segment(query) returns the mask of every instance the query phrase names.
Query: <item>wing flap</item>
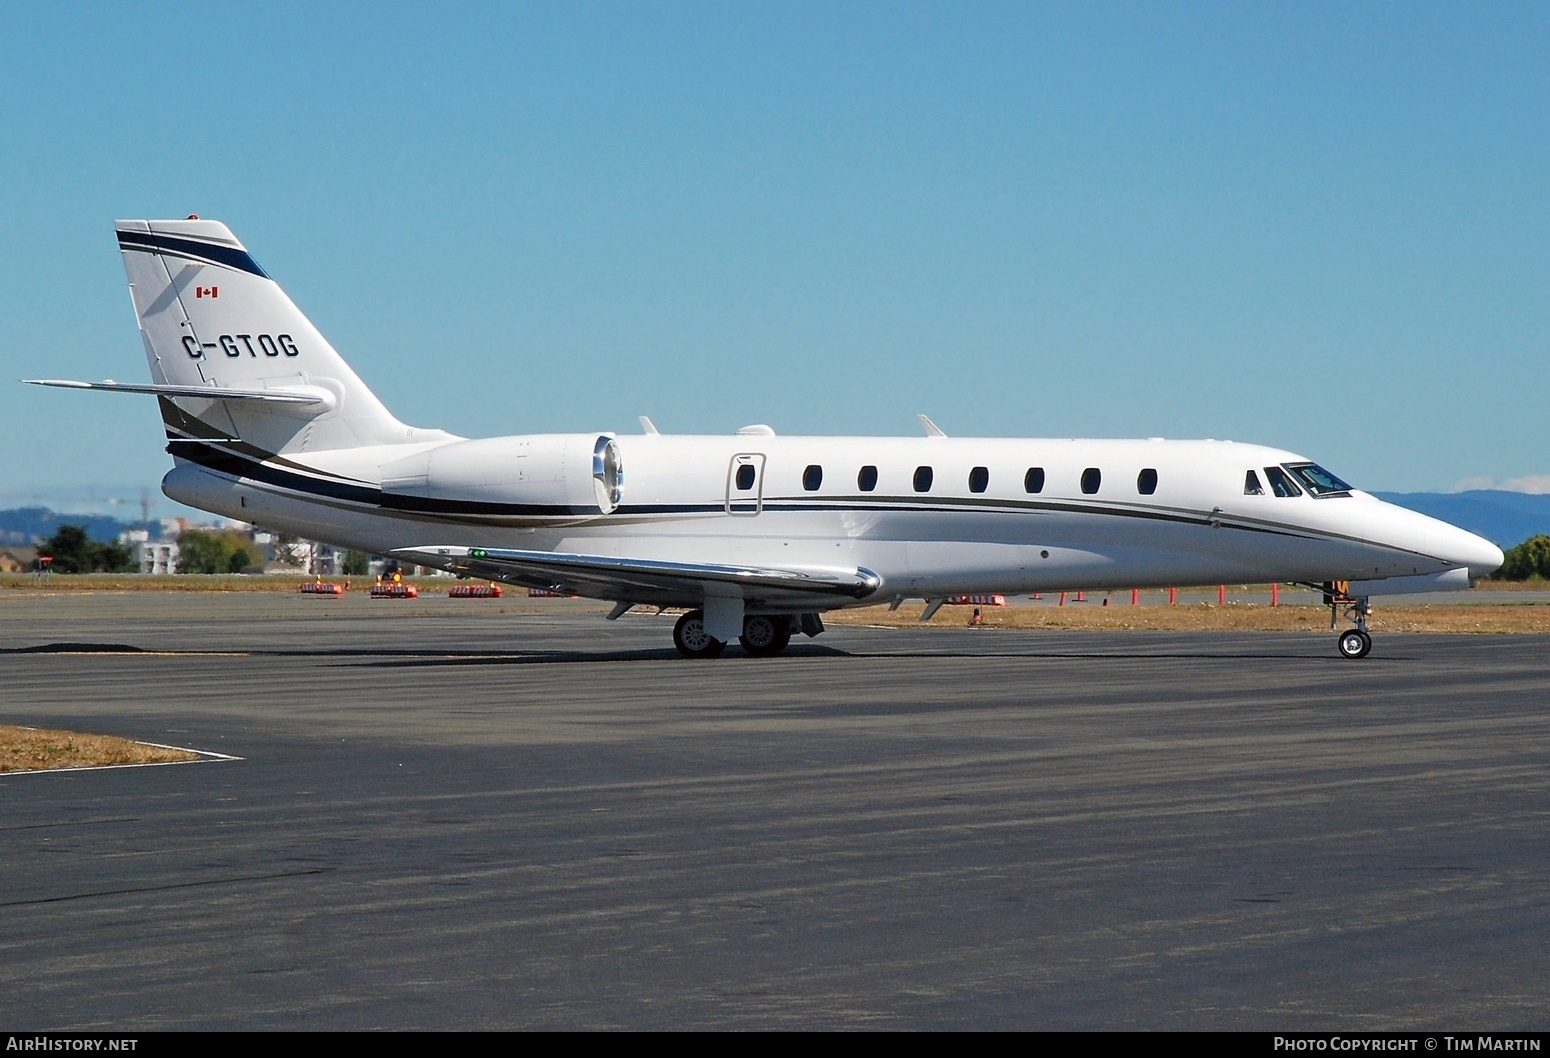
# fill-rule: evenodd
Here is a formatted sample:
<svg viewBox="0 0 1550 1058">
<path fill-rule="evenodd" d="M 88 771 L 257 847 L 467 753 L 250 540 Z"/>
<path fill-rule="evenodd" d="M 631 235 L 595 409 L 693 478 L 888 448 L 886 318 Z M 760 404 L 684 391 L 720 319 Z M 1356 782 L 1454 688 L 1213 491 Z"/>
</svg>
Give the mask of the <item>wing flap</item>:
<svg viewBox="0 0 1550 1058">
<path fill-rule="evenodd" d="M 862 599 L 881 588 L 881 578 L 867 568 L 793 569 L 682 562 L 507 549 L 424 545 L 394 550 L 395 557 L 481 579 L 501 580 L 531 587 L 560 588 L 591 597 L 668 605 L 700 605 L 707 594 L 739 593 L 744 599 L 779 605 L 823 598 Z"/>
</svg>

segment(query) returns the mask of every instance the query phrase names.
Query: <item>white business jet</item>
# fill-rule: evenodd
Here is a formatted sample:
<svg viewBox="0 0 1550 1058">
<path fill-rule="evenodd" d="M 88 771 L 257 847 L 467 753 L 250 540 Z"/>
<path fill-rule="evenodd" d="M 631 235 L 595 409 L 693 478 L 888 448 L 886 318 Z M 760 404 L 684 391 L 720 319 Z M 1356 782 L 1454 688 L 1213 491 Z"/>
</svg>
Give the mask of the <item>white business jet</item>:
<svg viewBox="0 0 1550 1058">
<path fill-rule="evenodd" d="M 156 395 L 175 465 L 162 482 L 169 498 L 217 514 L 458 574 L 614 601 L 613 620 L 637 605 L 687 608 L 672 637 L 685 657 L 713 658 L 735 637 L 750 655 L 777 655 L 795 633 L 819 634 L 824 610 L 922 597 L 928 616 L 950 595 L 1277 581 L 1322 586 L 1332 612 L 1352 625 L 1337 638 L 1340 654 L 1357 659 L 1369 653 L 1370 595 L 1463 588 L 1503 563 L 1502 551 L 1485 539 L 1362 493 L 1303 456 L 1270 447 L 1222 441 L 948 438 L 922 415 L 922 437 L 783 437 L 761 424 L 727 436 L 665 436 L 643 417 L 640 437 L 603 431 L 467 439 L 398 422 L 223 224 L 192 217 L 175 221 L 119 221 L 116 229 L 151 372 L 151 384 L 34 380 L 37 384 Z"/>
</svg>

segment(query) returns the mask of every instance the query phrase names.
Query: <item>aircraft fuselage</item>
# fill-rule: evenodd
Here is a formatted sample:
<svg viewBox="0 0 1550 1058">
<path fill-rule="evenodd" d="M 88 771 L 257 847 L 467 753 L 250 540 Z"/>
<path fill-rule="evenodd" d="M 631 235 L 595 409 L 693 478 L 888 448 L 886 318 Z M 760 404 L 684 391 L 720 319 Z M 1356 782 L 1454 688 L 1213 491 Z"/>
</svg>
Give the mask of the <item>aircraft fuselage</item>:
<svg viewBox="0 0 1550 1058">
<path fill-rule="evenodd" d="M 165 491 L 180 502 L 380 555 L 452 539 L 469 546 L 625 556 L 669 562 L 706 562 L 783 567 L 864 567 L 883 580 L 872 601 L 893 596 L 1098 589 L 1257 581 L 1369 580 L 1495 568 L 1500 551 L 1469 533 L 1354 490 L 1327 495 L 1276 495 L 1265 480 L 1267 469 L 1310 462 L 1289 451 L 1227 441 L 643 435 L 587 434 L 502 438 L 487 442 L 489 467 L 462 468 L 456 480 L 432 481 L 410 500 L 383 486 L 382 467 L 404 462 L 402 448 L 319 454 L 314 471 L 238 477 L 185 460 L 167 476 Z M 512 467 L 546 448 L 589 450 L 595 437 L 613 440 L 619 464 L 616 505 L 590 503 L 593 467 L 560 462 L 525 478 Z M 500 441 L 530 453 L 501 460 Z M 1261 484 L 1258 495 L 1245 490 L 1250 472 Z"/>
</svg>

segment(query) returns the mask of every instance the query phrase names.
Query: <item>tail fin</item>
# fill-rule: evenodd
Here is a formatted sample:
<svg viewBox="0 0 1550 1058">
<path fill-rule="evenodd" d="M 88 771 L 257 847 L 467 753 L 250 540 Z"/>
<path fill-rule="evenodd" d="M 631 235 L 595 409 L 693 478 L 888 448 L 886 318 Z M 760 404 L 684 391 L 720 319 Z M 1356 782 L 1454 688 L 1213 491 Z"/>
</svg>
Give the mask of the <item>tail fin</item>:
<svg viewBox="0 0 1550 1058">
<path fill-rule="evenodd" d="M 322 398 L 311 402 L 200 399 L 183 396 L 159 399 L 169 436 L 236 438 L 275 454 L 397 443 L 427 437 L 396 420 L 272 279 L 265 273 L 223 223 L 192 218 L 184 221 L 121 220 L 115 226 L 153 379 L 159 385 L 247 391 L 294 391 Z"/>
</svg>

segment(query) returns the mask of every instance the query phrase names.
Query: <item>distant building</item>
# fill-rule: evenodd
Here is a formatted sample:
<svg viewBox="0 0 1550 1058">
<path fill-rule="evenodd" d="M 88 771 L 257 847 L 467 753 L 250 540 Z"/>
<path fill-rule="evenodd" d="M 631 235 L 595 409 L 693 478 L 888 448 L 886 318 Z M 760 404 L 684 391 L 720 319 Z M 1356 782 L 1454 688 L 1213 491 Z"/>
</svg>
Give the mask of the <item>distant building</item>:
<svg viewBox="0 0 1550 1058">
<path fill-rule="evenodd" d="M 139 572 L 143 574 L 172 574 L 177 572 L 179 547 L 175 539 L 152 539 L 148 528 L 126 530 L 117 537 L 118 544 L 129 549 L 136 558 Z"/>
<path fill-rule="evenodd" d="M 347 550 L 318 542 L 312 542 L 312 563 L 309 572 L 323 576 L 342 575 Z"/>
<path fill-rule="evenodd" d="M 175 574 L 178 570 L 179 544 L 174 540 L 149 541 L 145 540 L 138 542 L 139 569 L 142 574 Z"/>
</svg>

